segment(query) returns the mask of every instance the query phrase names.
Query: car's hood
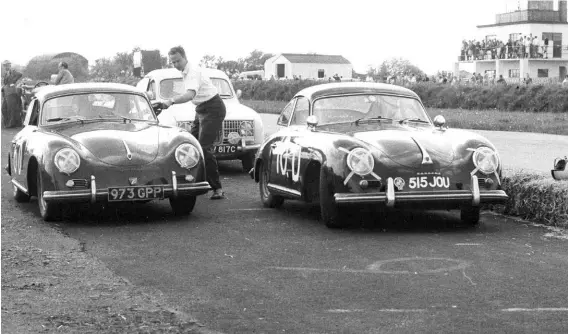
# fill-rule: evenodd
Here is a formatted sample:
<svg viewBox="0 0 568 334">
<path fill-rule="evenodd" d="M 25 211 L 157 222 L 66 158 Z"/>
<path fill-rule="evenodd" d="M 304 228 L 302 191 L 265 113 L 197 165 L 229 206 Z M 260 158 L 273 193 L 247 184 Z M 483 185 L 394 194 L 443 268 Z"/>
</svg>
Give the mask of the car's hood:
<svg viewBox="0 0 568 334">
<path fill-rule="evenodd" d="M 183 121 L 193 121 L 195 118 L 195 105 L 191 102 L 180 104 L 176 104 L 162 111 L 162 112 L 159 116 L 160 123 L 170 125 L 168 119 L 174 119 L 178 122 Z M 256 118 L 257 113 L 250 108 L 241 104 L 235 99 L 223 99 L 226 107 L 226 120 L 239 120 L 248 119 L 252 120 Z"/>
<path fill-rule="evenodd" d="M 395 162 L 401 165 L 412 168 L 419 168 L 423 166 L 432 164 L 435 166 L 444 167 L 450 165 L 455 157 L 455 150 L 453 140 L 453 136 L 447 136 L 444 132 L 430 129 L 421 131 L 408 131 L 403 128 L 372 131 L 356 132 L 352 133 L 352 136 L 370 145 Z"/>
<path fill-rule="evenodd" d="M 53 131 L 88 150 L 97 158 L 108 164 L 118 166 L 130 166 L 147 164 L 153 161 L 158 154 L 160 137 L 160 127 L 154 124 L 145 122 L 119 123 L 120 122 L 97 122 L 58 128 Z"/>
</svg>

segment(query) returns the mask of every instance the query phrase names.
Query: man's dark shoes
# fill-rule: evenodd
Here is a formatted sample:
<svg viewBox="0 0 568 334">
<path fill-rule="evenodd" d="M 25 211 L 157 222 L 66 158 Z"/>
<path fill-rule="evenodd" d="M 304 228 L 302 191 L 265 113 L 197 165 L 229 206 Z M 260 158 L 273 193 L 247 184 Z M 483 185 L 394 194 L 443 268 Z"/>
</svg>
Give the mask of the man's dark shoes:
<svg viewBox="0 0 568 334">
<path fill-rule="evenodd" d="M 215 191 L 214 189 L 212 196 L 211 195 L 210 199 L 215 200 L 219 199 L 223 199 L 225 198 L 224 193 L 222 189 L 216 189 Z"/>
</svg>

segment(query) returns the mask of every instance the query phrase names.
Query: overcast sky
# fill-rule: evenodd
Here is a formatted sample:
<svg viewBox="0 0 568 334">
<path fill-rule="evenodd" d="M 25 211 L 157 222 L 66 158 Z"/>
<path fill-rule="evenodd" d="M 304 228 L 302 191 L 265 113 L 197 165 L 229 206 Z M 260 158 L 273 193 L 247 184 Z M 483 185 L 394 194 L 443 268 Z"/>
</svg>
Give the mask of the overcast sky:
<svg viewBox="0 0 568 334">
<path fill-rule="evenodd" d="M 43 0 L 27 0 L 22 2 L 2 1 L 2 27 L 1 59 L 8 59 L 17 64 L 25 65 L 33 56 L 45 53 L 73 51 L 82 54 L 92 63 L 97 58 L 114 56 L 115 52 L 129 52 L 136 46 L 146 49 L 159 49 L 164 56 L 173 45 L 183 45 L 190 61 L 197 62 L 206 54 L 221 56 L 226 60 L 244 58 L 255 48 L 267 53 L 313 53 L 342 55 L 350 61 L 357 72 L 365 72 L 369 65 L 375 66 L 392 57 L 404 57 L 428 73 L 434 73 L 438 70 L 452 70 L 453 63 L 459 55 L 461 40 L 473 38 L 476 33 L 476 25 L 494 23 L 496 14 L 515 9 L 517 0 L 375 0 L 371 1 L 353 0 L 346 1 L 284 0 L 279 1 L 265 0 L 146 1 L 102 0 L 89 1 Z"/>
</svg>

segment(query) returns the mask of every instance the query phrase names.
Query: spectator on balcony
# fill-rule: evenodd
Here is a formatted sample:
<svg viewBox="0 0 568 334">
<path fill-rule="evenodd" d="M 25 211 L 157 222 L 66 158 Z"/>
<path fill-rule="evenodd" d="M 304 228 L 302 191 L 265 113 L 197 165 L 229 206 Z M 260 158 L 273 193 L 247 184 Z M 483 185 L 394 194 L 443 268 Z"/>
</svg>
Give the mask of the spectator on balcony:
<svg viewBox="0 0 568 334">
<path fill-rule="evenodd" d="M 529 73 L 526 73 L 526 76 L 523 80 L 524 84 L 528 86 L 528 85 L 532 84 L 533 81 L 531 77 L 530 79 Z"/>
<path fill-rule="evenodd" d="M 548 52 L 549 40 L 547 36 L 544 40 L 544 47 L 543 54 L 544 58 L 548 59 Z"/>
<path fill-rule="evenodd" d="M 531 53 L 532 43 L 532 42 L 529 37 L 525 36 L 524 43 L 525 48 L 524 51 L 524 58 L 528 58 L 531 56 L 530 51 Z"/>
</svg>

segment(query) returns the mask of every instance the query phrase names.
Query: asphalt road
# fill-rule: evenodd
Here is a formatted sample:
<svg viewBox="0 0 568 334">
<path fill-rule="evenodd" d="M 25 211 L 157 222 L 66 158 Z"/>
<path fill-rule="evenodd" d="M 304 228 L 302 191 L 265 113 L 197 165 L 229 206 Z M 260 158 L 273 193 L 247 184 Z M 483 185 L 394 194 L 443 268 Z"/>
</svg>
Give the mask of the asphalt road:
<svg viewBox="0 0 568 334">
<path fill-rule="evenodd" d="M 223 201 L 213 201 L 201 196 L 193 213 L 184 219 L 173 216 L 167 201 L 90 210 L 79 219 L 63 221 L 57 225 L 66 233 L 83 242 L 87 251 L 101 259 L 108 267 L 134 284 L 157 290 L 181 310 L 193 315 L 209 328 L 229 333 L 418 333 L 516 332 L 521 333 L 565 332 L 568 327 L 568 289 L 566 282 L 568 267 L 568 240 L 550 237 L 545 229 L 524 224 L 502 216 L 484 212 L 481 225 L 473 228 L 460 225 L 458 212 L 393 212 L 386 218 L 359 212 L 352 213 L 353 227 L 341 230 L 330 230 L 318 221 L 318 207 L 289 201 L 280 209 L 264 209 L 259 201 L 257 184 L 241 171 L 239 163 L 221 163 L 221 171 L 228 198 Z M 23 212 L 37 212 L 37 200 L 27 204 L 2 205 L 2 216 L 19 217 L 29 223 L 41 221 Z M 15 131 L 2 131 L 2 166 L 6 163 L 5 153 Z M 8 177 L 2 173 L 2 196 L 10 196 Z"/>
</svg>

